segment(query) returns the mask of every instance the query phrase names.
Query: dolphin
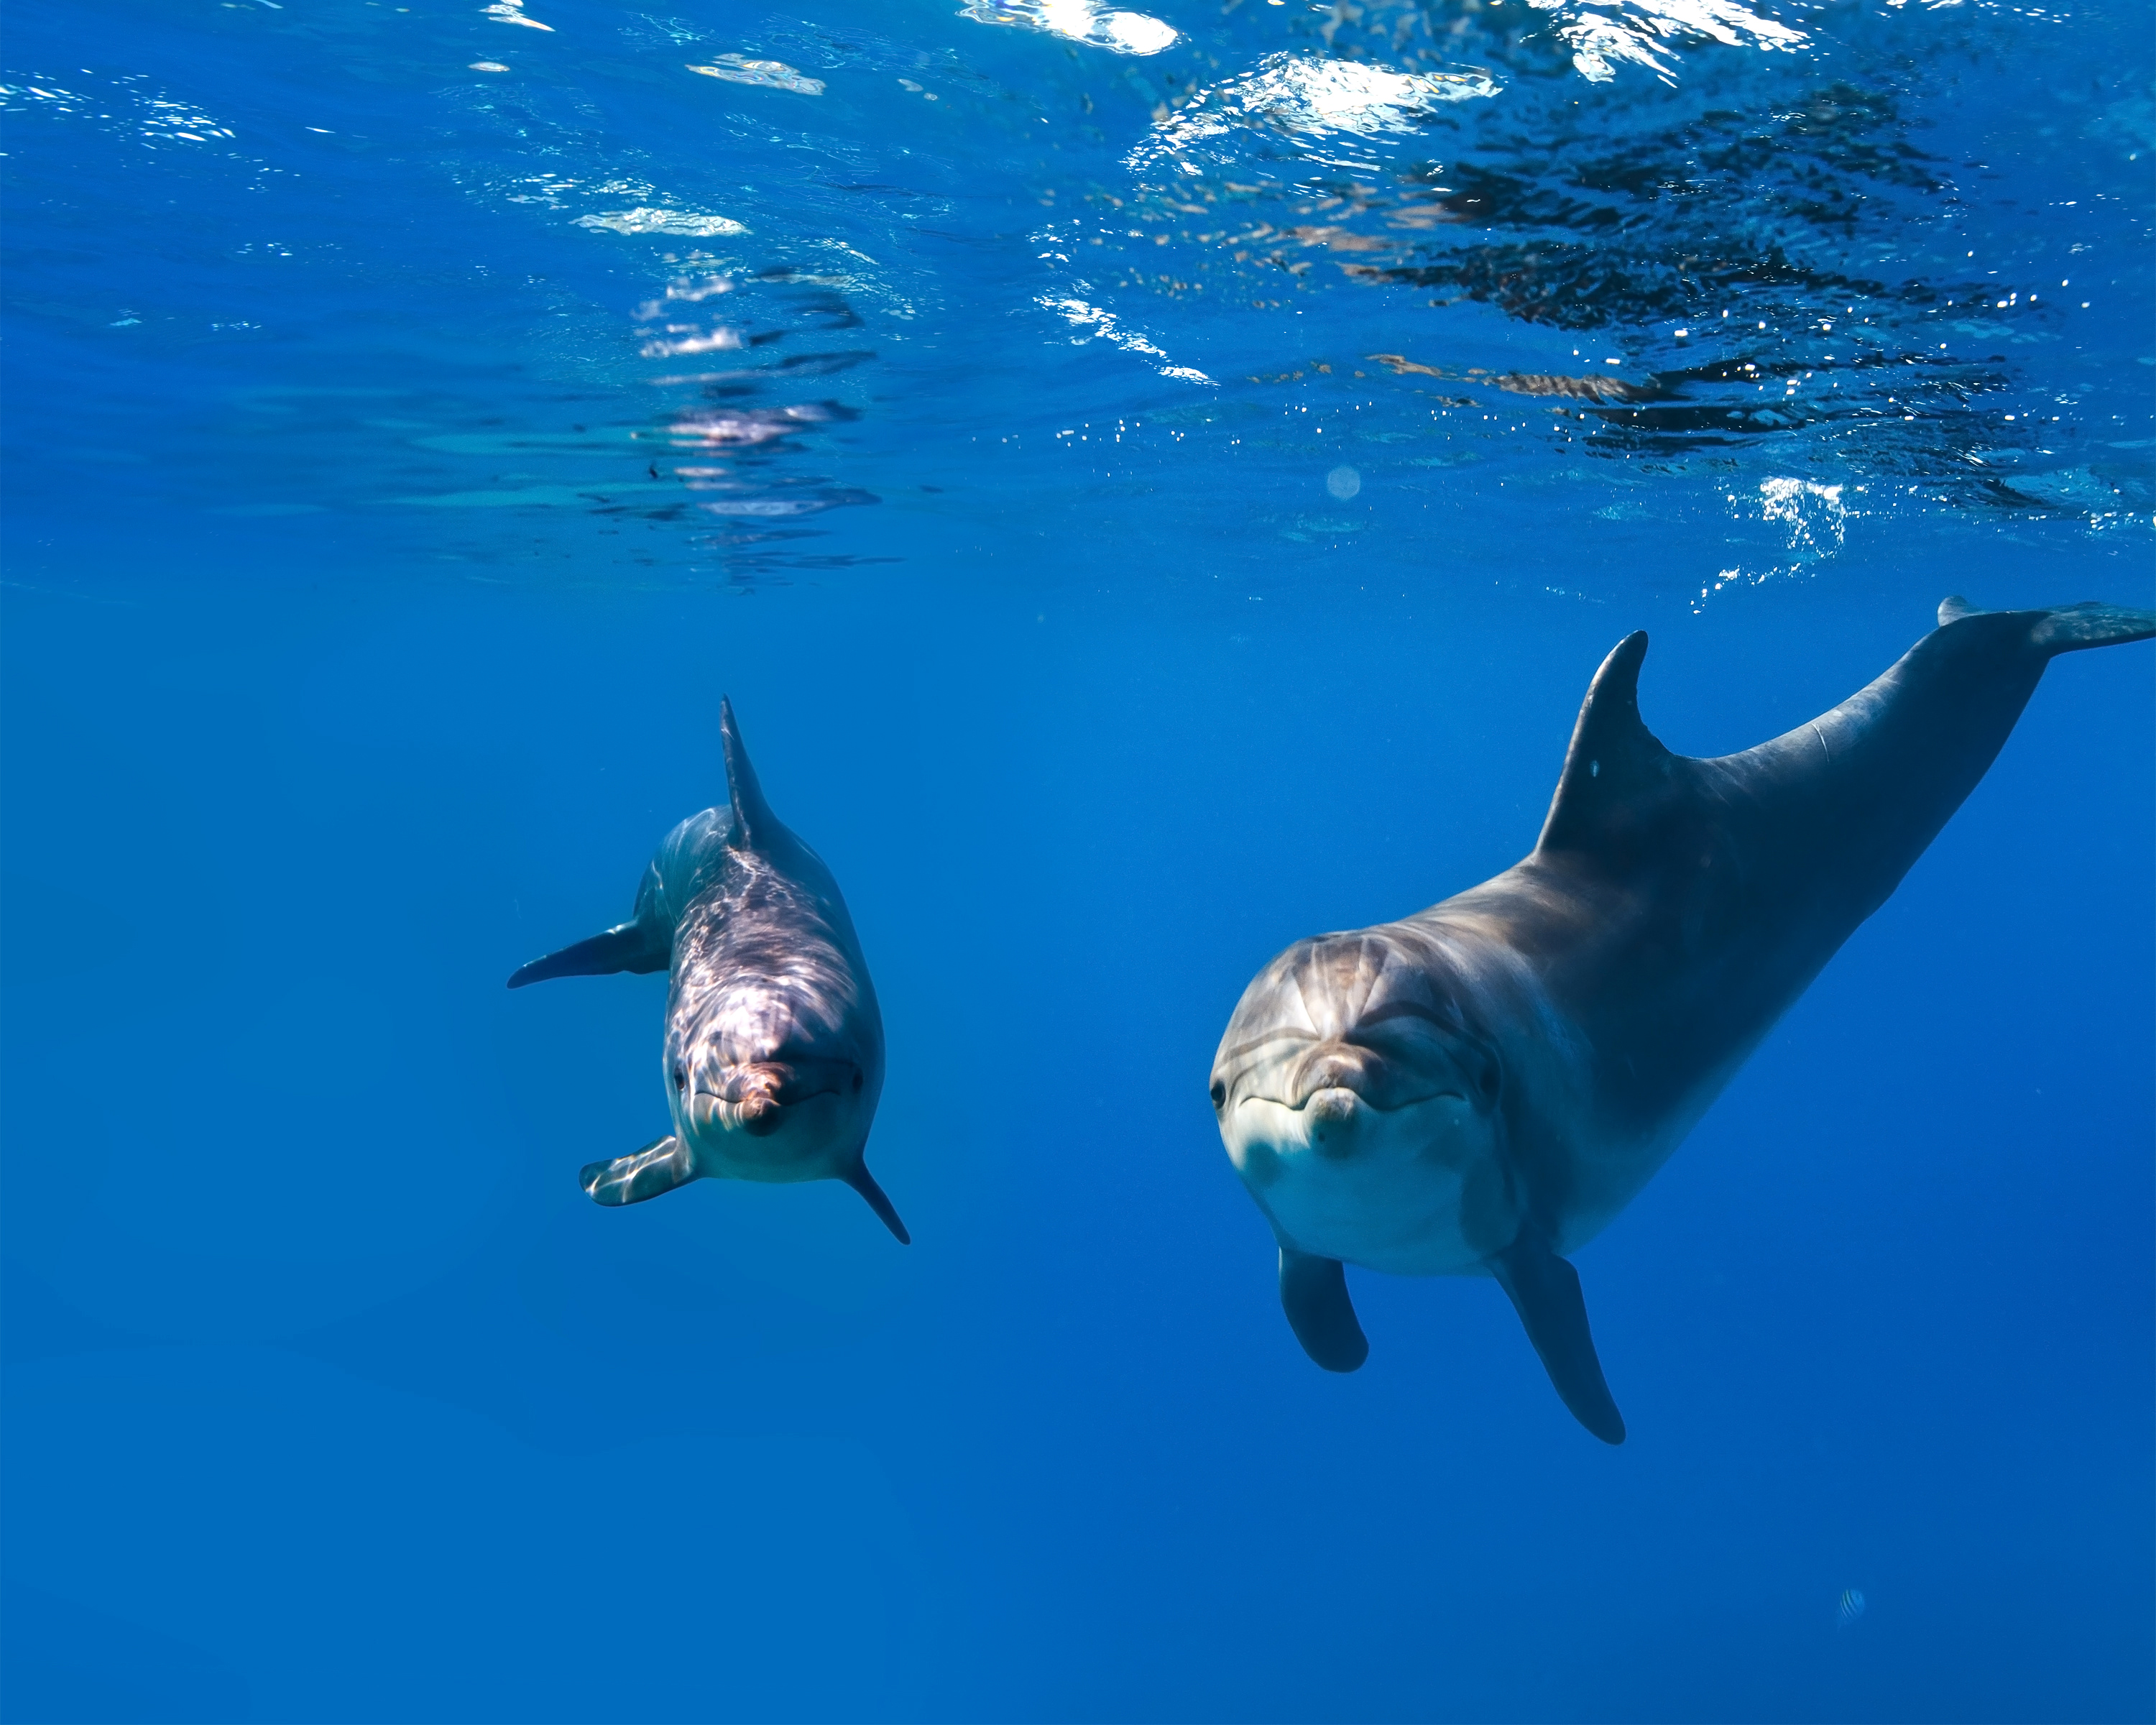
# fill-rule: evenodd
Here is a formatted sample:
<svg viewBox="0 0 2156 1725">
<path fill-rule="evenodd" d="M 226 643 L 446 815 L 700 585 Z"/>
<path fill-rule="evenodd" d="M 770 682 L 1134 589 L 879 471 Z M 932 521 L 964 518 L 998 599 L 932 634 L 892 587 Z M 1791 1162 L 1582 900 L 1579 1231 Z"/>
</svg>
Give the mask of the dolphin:
<svg viewBox="0 0 2156 1725">
<path fill-rule="evenodd" d="M 703 1177 L 782 1183 L 836 1178 L 856 1189 L 902 1245 L 910 1235 L 863 1159 L 886 1062 L 880 1013 L 855 931 L 839 887 L 824 861 L 771 812 L 742 742 L 730 701 L 722 698 L 720 722 L 730 804 L 691 815 L 668 833 L 644 873 L 631 920 L 521 967 L 507 979 L 510 988 L 566 975 L 670 973 L 663 1065 L 674 1131 L 631 1154 L 584 1166 L 579 1181 L 595 1202 L 611 1206 L 640 1202 Z"/>
<path fill-rule="evenodd" d="M 1640 1191 L 1767 1033 L 1860 924 L 1878 908 L 1989 768 L 2054 655 L 2156 635 L 2156 614 L 2100 605 L 1984 613 L 1950 597 L 1935 629 L 1875 681 L 1829 712 L 1752 750 L 1710 760 L 1674 755 L 1645 728 L 1636 696 L 1648 636 L 1635 632 L 1609 654 L 1590 685 L 1537 847 L 1523 861 L 1483 884 L 1399 922 L 1296 942 L 1258 973 L 1235 1008 L 1212 1067 L 1210 1094 L 1227 1154 L 1277 1238 L 1281 1305 L 1303 1349 L 1326 1370 L 1354 1371 L 1369 1349 L 1346 1288 L 1345 1264 L 1401 1275 L 1487 1275 L 1509 1296 L 1562 1400 L 1596 1438 L 1620 1444 L 1625 1427 L 1600 1368 L 1571 1253 L 1591 1240 Z"/>
</svg>

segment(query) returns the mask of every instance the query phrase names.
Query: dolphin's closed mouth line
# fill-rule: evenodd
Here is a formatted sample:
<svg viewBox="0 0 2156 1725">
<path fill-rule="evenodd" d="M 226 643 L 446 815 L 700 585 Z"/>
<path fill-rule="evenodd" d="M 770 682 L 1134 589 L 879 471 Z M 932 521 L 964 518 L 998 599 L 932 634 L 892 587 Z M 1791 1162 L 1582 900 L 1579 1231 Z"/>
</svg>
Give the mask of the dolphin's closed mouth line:
<svg viewBox="0 0 2156 1725">
<path fill-rule="evenodd" d="M 760 1093 L 760 1099 L 767 1101 L 778 1106 L 792 1106 L 821 1095 L 842 1095 L 844 1087 L 834 1081 L 825 1083 L 814 1090 L 798 1090 L 788 1087 L 785 1094 Z M 714 1104 L 724 1104 L 737 1107 L 752 1097 L 747 1096 L 735 1097 L 699 1086 L 693 1093 L 694 1097 L 707 1099 Z"/>
<path fill-rule="evenodd" d="M 1388 1107 L 1371 1101 L 1360 1092 L 1345 1086 L 1329 1086 L 1313 1091 L 1301 1102 L 1290 1103 L 1275 1097 L 1253 1096 L 1242 1098 L 1238 1106 L 1257 1101 L 1271 1102 L 1290 1111 L 1300 1113 L 1306 1111 L 1309 1103 L 1317 1096 L 1341 1090 L 1354 1096 L 1363 1106 L 1375 1113 L 1387 1114 L 1400 1111 L 1433 1100 L 1450 1099 L 1465 1102 L 1466 1098 L 1463 1092 L 1451 1090 L 1437 1091 Z"/>
</svg>

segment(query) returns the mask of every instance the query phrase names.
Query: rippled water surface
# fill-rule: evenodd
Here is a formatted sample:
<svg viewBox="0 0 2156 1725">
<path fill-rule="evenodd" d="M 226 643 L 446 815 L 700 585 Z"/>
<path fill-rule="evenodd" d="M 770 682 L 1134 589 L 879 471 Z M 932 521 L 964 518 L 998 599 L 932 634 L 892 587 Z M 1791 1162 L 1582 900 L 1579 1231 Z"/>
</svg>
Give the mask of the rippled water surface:
<svg viewBox="0 0 2156 1725">
<path fill-rule="evenodd" d="M 1681 751 L 1740 748 L 1830 706 L 1892 660 L 1953 591 L 1985 604 L 2156 603 L 2150 9 L 1924 0 L 947 1 L 641 12 L 580 0 L 18 5 L 1 34 L 0 1148 L 6 1178 L 0 1717 L 15 1719 L 2148 1718 L 2152 1689 L 2156 653 L 2128 646 L 2060 663 L 1986 783 L 1580 1270 L 1631 1441 L 1609 1452 L 1573 1427 L 1489 1285 L 1356 1276 L 1373 1358 L 1349 1379 L 1317 1373 L 1279 1320 L 1270 1237 L 1218 1148 L 1204 1073 L 1243 983 L 1291 938 L 1401 915 L 1491 875 L 1532 845 L 1587 677 L 1620 636 L 1647 627 L 1646 717 Z M 844 884 L 891 1024 L 875 1160 L 916 1243 L 901 1249 L 844 1188 L 704 1184 L 630 1212 L 591 1207 L 574 1171 L 648 1142 L 661 1117 L 657 978 L 500 986 L 516 964 L 620 918 L 659 836 L 720 797 L 718 696 L 732 696 L 773 802 Z"/>
</svg>

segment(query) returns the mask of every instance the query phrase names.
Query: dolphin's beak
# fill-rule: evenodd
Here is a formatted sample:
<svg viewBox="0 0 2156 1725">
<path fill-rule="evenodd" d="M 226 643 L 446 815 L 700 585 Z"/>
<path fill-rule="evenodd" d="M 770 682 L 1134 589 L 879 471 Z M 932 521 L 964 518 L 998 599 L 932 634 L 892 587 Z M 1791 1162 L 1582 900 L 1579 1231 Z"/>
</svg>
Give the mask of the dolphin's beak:
<svg viewBox="0 0 2156 1725">
<path fill-rule="evenodd" d="M 1337 1086 L 1319 1090 L 1306 1096 L 1300 1111 L 1304 1114 L 1310 1147 L 1322 1157 L 1332 1158 L 1349 1153 L 1358 1136 L 1356 1129 L 1367 1111 L 1363 1101 L 1353 1090 Z"/>
<path fill-rule="evenodd" d="M 770 1093 L 757 1091 L 745 1096 L 733 1106 L 734 1119 L 739 1128 L 752 1137 L 762 1137 L 776 1131 L 781 1123 L 785 1104 Z"/>
<path fill-rule="evenodd" d="M 688 1111 L 692 1129 L 700 1135 L 712 1137 L 737 1132 L 756 1137 L 767 1137 L 782 1125 L 785 1104 L 765 1091 L 749 1091 L 737 1101 L 701 1089 L 691 1097 Z"/>
<path fill-rule="evenodd" d="M 1359 1108 L 1389 1112 L 1409 1104 L 1446 1096 L 1460 1097 L 1462 1093 L 1443 1078 L 1401 1065 L 1373 1050 L 1353 1045 L 1335 1043 L 1314 1050 L 1293 1073 L 1285 1106 L 1309 1114 L 1314 1127 L 1325 1123 L 1342 1127 L 1353 1119 Z"/>
<path fill-rule="evenodd" d="M 1382 1078 L 1378 1059 L 1366 1051 L 1336 1045 L 1322 1050 L 1306 1060 L 1295 1073 L 1288 1106 L 1297 1110 L 1312 1106 L 1326 1117 L 1346 1119 L 1359 1100 L 1367 1101 Z"/>
<path fill-rule="evenodd" d="M 822 1095 L 848 1096 L 862 1089 L 863 1076 L 856 1062 L 840 1059 L 806 1058 L 747 1063 L 728 1068 L 715 1089 L 700 1081 L 690 1103 L 690 1121 L 698 1132 L 739 1131 L 757 1137 L 771 1135 L 783 1123 L 785 1109 Z"/>
</svg>

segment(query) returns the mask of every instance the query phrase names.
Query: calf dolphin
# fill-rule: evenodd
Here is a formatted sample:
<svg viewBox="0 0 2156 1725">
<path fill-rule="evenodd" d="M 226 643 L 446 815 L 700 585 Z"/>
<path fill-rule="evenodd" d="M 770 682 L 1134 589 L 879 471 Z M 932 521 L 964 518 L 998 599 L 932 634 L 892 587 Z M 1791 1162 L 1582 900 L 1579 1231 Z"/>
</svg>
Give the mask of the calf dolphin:
<svg viewBox="0 0 2156 1725">
<path fill-rule="evenodd" d="M 1939 607 L 1939 625 L 1874 682 L 1825 715 L 1748 752 L 1709 760 L 1673 755 L 1643 725 L 1635 687 L 1648 638 L 1635 632 L 1611 651 L 1590 685 L 1537 845 L 1522 862 L 1479 886 L 1392 924 L 1297 942 L 1259 973 L 1236 1007 L 1214 1062 L 1210 1092 L 1228 1154 L 1277 1238 L 1281 1304 L 1296 1336 L 1321 1368 L 1353 1372 L 1368 1353 L 1346 1286 L 1343 1264 L 1408 1275 L 1488 1275 L 1508 1294 L 1560 1397 L 1590 1433 L 1615 1445 L 1625 1431 L 1594 1350 L 1578 1276 L 1563 1255 L 1592 1239 L 1639 1193 L 1772 1026 L 1857 927 L 1880 906 L 1989 768 L 2054 655 L 2156 635 L 2156 614 L 2101 605 L 1984 614 L 1956 597 Z"/>
<path fill-rule="evenodd" d="M 840 889 L 819 857 L 772 814 L 741 742 L 730 701 L 721 699 L 721 728 L 730 802 L 684 819 L 665 839 L 644 872 L 631 920 L 522 967 L 508 978 L 510 988 L 564 975 L 670 973 L 663 1064 L 674 1132 L 633 1153 L 582 1168 L 583 1189 L 602 1205 L 638 1203 L 700 1178 L 728 1178 L 778 1183 L 837 1178 L 857 1190 L 901 1244 L 911 1239 L 889 1199 L 866 1168 L 863 1153 L 885 1076 L 880 1012 Z"/>
</svg>

